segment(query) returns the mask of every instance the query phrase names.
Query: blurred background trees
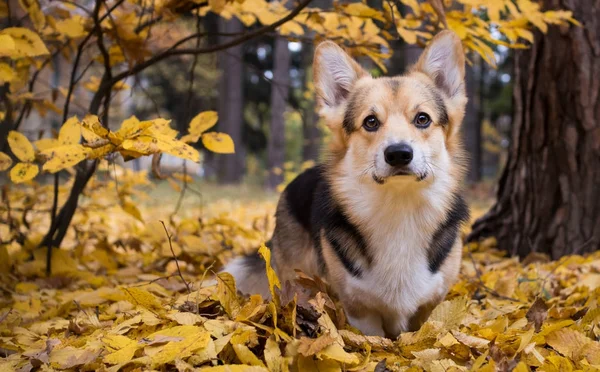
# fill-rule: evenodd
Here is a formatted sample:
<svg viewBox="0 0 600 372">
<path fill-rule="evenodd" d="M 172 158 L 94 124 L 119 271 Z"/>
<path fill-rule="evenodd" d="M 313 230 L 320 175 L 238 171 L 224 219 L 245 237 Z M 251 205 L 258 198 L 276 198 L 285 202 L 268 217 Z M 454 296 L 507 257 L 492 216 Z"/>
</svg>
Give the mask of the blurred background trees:
<svg viewBox="0 0 600 372">
<path fill-rule="evenodd" d="M 190 128 L 190 121 L 199 111 L 218 111 L 217 131 L 227 134 L 235 144 L 235 154 L 217 154 L 201 146 L 200 136 L 189 145 L 202 152 L 201 161 L 185 163 L 164 149 L 153 149 L 154 163 L 150 157 L 108 154 L 95 158 L 86 155 L 68 171 L 57 172 L 50 180 L 43 173 L 38 180 L 53 181 L 54 191 L 51 221 L 66 221 L 68 227 L 78 199 L 95 172 L 98 162 L 118 163 L 137 170 L 154 168 L 157 177 L 178 171 L 220 184 L 252 183 L 275 191 L 291 180 L 300 170 L 318 161 L 329 136 L 316 114 L 311 68 L 314 44 L 328 38 L 346 47 L 375 76 L 402 74 L 416 59 L 428 40 L 442 28 L 450 28 L 459 35 L 468 54 L 467 89 L 470 100 L 464 127 L 465 144 L 470 155 L 469 184 L 493 184 L 508 157 L 509 169 L 502 179 L 500 195 L 513 193 L 505 182 L 513 183 L 510 174 L 522 171 L 522 155 L 539 151 L 539 147 L 522 145 L 508 153 L 509 144 L 517 145 L 514 139 L 541 136 L 542 129 L 521 129 L 534 119 L 524 115 L 535 110 L 549 112 L 559 121 L 571 114 L 558 110 L 559 102 L 532 107 L 530 102 L 547 102 L 536 95 L 525 103 L 517 93 L 530 84 L 556 90 L 562 87 L 542 85 L 565 75 L 541 74 L 554 57 L 570 58 L 556 48 L 543 48 L 557 40 L 573 48 L 595 48 L 594 43 L 572 42 L 583 30 L 571 16 L 586 11 L 584 6 L 575 9 L 557 1 L 546 0 L 543 5 L 531 0 L 457 0 L 451 1 L 379 0 L 336 2 L 328 0 L 275 1 L 253 0 L 185 0 L 94 0 L 81 1 L 9 0 L 0 4 L 0 151 L 6 153 L 2 169 L 8 171 L 15 156 L 8 147 L 8 133 L 18 130 L 32 141 L 54 137 L 68 117 L 96 114 L 102 127 L 113 130 L 122 126 L 131 114 L 142 119 L 171 118 L 170 127 L 182 135 Z M 59 197 L 59 184 L 69 179 L 74 182 L 67 196 Z M 51 227 L 45 243 L 61 244 Z M 43 150 L 36 144 L 36 164 L 44 163 Z M 552 132 L 556 142 L 574 129 Z M 544 56 L 539 65 L 527 66 L 535 56 Z M 570 97 L 579 93 L 565 88 L 561 92 Z M 480 231 L 498 231 L 497 225 L 489 225 Z M 598 26 L 581 14 L 593 31 Z M 544 150 L 557 153 L 566 149 L 557 147 Z M 157 154 L 166 153 L 158 167 Z M 583 128 L 573 127 L 581 139 Z M 539 78 L 526 80 L 538 70 Z M 578 66 L 579 60 L 572 60 L 570 66 Z M 582 81 L 575 72 L 572 81 Z M 510 224 L 522 223 L 520 219 L 512 219 Z M 504 230 L 510 236 L 515 226 Z M 519 239 L 519 248 L 528 239 Z M 556 55 L 542 54 L 551 49 Z M 510 121 L 514 109 L 516 122 Z"/>
</svg>

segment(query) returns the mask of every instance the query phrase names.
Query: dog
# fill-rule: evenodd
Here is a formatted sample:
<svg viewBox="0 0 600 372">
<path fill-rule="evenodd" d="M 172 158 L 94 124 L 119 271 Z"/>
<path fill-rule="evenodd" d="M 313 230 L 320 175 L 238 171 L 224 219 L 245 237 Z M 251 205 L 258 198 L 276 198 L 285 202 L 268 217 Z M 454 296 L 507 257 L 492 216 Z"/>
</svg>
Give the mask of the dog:
<svg viewBox="0 0 600 372">
<path fill-rule="evenodd" d="M 465 58 L 460 39 L 452 31 L 442 31 L 434 37 L 413 67 L 402 76 L 374 78 L 332 41 L 324 41 L 316 48 L 313 69 L 320 114 L 333 134 L 326 160 L 301 174 L 285 188 L 276 209 L 276 225 L 272 239 L 272 265 L 282 282 L 295 280 L 295 269 L 325 279 L 341 301 L 350 324 L 365 334 L 395 338 L 402 332 L 418 330 L 457 279 L 461 260 L 462 244 L 459 234 L 460 225 L 469 219 L 469 210 L 461 194 L 466 162 L 460 131 L 467 101 L 465 90 Z M 223 269 L 232 274 L 242 292 L 269 295 L 263 260 L 257 254 L 235 259 Z"/>
</svg>

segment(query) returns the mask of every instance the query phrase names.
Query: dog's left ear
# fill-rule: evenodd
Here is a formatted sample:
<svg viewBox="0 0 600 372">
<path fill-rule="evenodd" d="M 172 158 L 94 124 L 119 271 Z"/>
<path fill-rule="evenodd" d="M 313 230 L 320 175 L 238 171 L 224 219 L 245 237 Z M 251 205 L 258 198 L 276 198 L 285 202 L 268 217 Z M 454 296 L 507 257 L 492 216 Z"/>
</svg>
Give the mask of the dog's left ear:
<svg viewBox="0 0 600 372">
<path fill-rule="evenodd" d="M 436 35 L 424 51 L 414 67 L 414 69 L 428 75 L 435 82 L 436 86 L 446 93 L 451 99 L 460 98 L 465 99 L 465 93 L 464 81 L 465 75 L 465 57 L 462 45 L 459 37 L 453 31 L 445 30 Z"/>
</svg>

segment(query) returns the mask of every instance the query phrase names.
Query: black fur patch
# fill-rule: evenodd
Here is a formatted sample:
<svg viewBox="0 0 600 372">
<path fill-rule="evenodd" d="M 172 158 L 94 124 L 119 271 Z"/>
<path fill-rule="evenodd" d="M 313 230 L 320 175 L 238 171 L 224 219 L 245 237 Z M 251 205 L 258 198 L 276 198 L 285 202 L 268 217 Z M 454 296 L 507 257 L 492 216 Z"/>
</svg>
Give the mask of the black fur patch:
<svg viewBox="0 0 600 372">
<path fill-rule="evenodd" d="M 342 209 L 334 199 L 329 185 L 323 174 L 322 166 L 317 166 L 303 172 L 286 187 L 285 198 L 291 216 L 297 220 L 311 235 L 318 259 L 321 273 L 325 273 L 327 269 L 323 257 L 321 241 L 321 232 L 324 231 L 325 237 L 332 247 L 338 258 L 349 273 L 360 278 L 362 271 L 356 264 L 353 258 L 361 257 L 369 264 L 373 261 L 368 250 L 368 244 L 356 226 L 350 222 Z"/>
<path fill-rule="evenodd" d="M 314 207 L 311 220 L 314 245 L 322 250 L 320 241 L 321 235 L 321 231 L 325 231 L 325 236 L 331 245 L 340 261 L 349 273 L 360 278 L 363 272 L 354 263 L 350 256 L 364 258 L 369 265 L 372 261 L 366 241 L 356 226 L 350 222 L 342 209 L 333 198 L 329 185 L 325 181 L 320 184 L 317 190 L 314 201 Z M 348 244 L 340 244 L 345 241 Z"/>
<path fill-rule="evenodd" d="M 355 129 L 355 123 L 357 119 L 357 114 L 354 109 L 358 106 L 360 101 L 364 98 L 367 93 L 369 88 L 363 87 L 354 91 L 351 95 L 348 103 L 347 108 L 344 114 L 343 125 L 344 130 L 348 134 L 352 133 Z"/>
<path fill-rule="evenodd" d="M 327 231 L 325 235 L 327 240 L 344 266 L 353 276 L 361 278 L 362 274 L 362 270 L 359 267 L 355 266 L 351 260 L 347 256 L 346 248 L 342 246 L 331 231 Z"/>
<path fill-rule="evenodd" d="M 434 95 L 434 99 L 436 104 L 437 110 L 438 123 L 443 126 L 444 126 L 448 125 L 449 121 L 449 117 L 448 115 L 446 106 L 442 97 L 435 89 L 431 89 Z"/>
<path fill-rule="evenodd" d="M 457 194 L 454 199 L 447 214 L 444 222 L 442 223 L 434 234 L 430 243 L 428 254 L 429 268 L 432 273 L 436 273 L 444 262 L 451 250 L 457 236 L 460 225 L 468 220 L 469 216 L 469 210 L 467 205 L 462 196 Z"/>
<path fill-rule="evenodd" d="M 312 206 L 315 193 L 318 185 L 322 180 L 322 172 L 320 167 L 314 167 L 305 171 L 298 176 L 286 187 L 285 196 L 289 211 L 292 215 L 307 231 L 311 230 L 310 222 Z"/>
</svg>

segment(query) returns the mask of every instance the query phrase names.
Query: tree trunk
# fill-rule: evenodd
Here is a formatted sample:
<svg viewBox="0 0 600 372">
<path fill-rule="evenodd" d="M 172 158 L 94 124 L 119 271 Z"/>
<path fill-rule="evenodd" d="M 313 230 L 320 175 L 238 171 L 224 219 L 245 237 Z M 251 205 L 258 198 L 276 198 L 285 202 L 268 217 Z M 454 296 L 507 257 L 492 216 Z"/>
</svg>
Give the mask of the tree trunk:
<svg viewBox="0 0 600 372">
<path fill-rule="evenodd" d="M 466 67 L 466 85 L 468 101 L 466 110 L 467 114 L 464 119 L 463 130 L 465 141 L 465 147 L 469 155 L 469 172 L 467 178 L 470 183 L 475 183 L 481 180 L 482 169 L 481 146 L 482 139 L 481 132 L 481 123 L 482 115 L 480 115 L 481 110 L 480 79 L 483 77 L 478 73 L 480 72 L 479 63 L 475 64 Z"/>
<path fill-rule="evenodd" d="M 243 94 L 243 61 L 244 57 L 242 44 L 219 52 L 219 63 L 222 67 L 218 110 L 219 116 L 219 131 L 224 132 L 230 135 L 236 147 L 236 154 L 222 155 L 216 156 L 218 167 L 217 171 L 219 182 L 224 183 L 237 183 L 241 181 L 244 171 L 244 155 L 242 139 L 244 99 Z M 220 19 L 222 33 L 241 33 L 244 29 L 240 21 L 235 18 L 228 21 Z M 223 37 L 221 42 L 225 42 L 231 37 Z"/>
<path fill-rule="evenodd" d="M 319 117 L 317 113 L 316 100 L 311 101 L 306 103 L 306 105 L 303 109 L 303 122 L 302 124 L 303 134 L 302 157 L 303 161 L 318 161 L 321 144 L 321 134 L 318 125 L 318 121 Z M 314 50 L 313 42 L 303 43 L 303 62 L 302 62 L 305 73 L 304 80 L 305 88 L 313 81 L 312 67 L 311 69 Z"/>
<path fill-rule="evenodd" d="M 598 249 L 600 245 L 600 151 L 600 6 L 597 0 L 544 0 L 545 9 L 570 9 L 583 27 L 550 27 L 547 35 L 537 32 L 532 49 L 516 51 L 513 102 L 513 124 L 511 146 L 506 167 L 500 179 L 496 205 L 474 225 L 470 240 L 492 235 L 497 238 L 499 247 L 515 255 L 524 256 L 531 252 L 544 252 L 555 258 L 566 254 L 592 252 Z"/>
<path fill-rule="evenodd" d="M 270 189 L 275 189 L 283 180 L 283 165 L 285 158 L 285 142 L 284 115 L 287 105 L 289 89 L 289 72 L 291 57 L 288 47 L 288 40 L 282 37 L 275 37 L 274 56 L 273 81 L 271 85 L 271 117 L 269 134 L 267 146 L 267 161 L 269 173 L 266 186 Z"/>
</svg>

